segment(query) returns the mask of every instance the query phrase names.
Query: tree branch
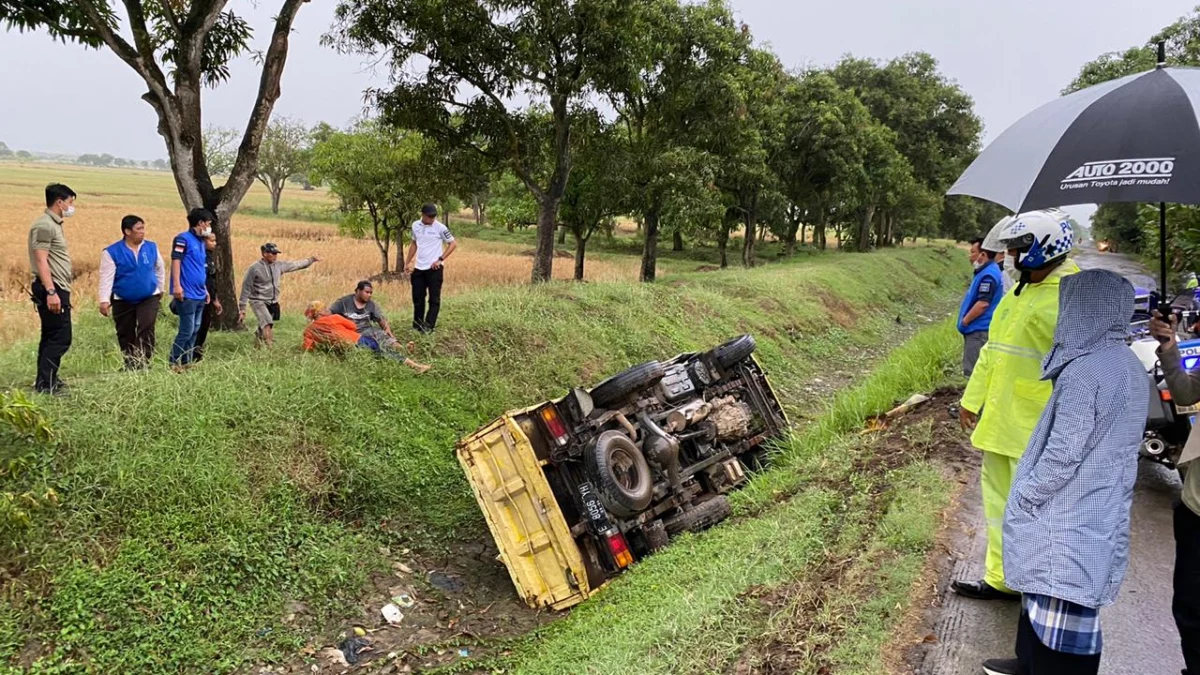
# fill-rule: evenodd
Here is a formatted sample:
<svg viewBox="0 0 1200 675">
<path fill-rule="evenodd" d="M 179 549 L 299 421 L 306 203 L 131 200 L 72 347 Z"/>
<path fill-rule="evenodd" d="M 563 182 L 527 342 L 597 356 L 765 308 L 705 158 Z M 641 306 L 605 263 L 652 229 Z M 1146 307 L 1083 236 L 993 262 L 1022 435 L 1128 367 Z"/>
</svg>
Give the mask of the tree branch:
<svg viewBox="0 0 1200 675">
<path fill-rule="evenodd" d="M 300 7 L 306 0 L 285 0 L 277 18 L 270 45 L 264 59 L 258 94 L 233 168 L 227 183 L 218 190 L 220 206 L 227 209 L 240 202 L 252 183 L 254 170 L 257 165 L 261 143 L 275 103 L 280 95 L 280 82 L 288 53 L 289 39 L 293 23 Z"/>
</svg>

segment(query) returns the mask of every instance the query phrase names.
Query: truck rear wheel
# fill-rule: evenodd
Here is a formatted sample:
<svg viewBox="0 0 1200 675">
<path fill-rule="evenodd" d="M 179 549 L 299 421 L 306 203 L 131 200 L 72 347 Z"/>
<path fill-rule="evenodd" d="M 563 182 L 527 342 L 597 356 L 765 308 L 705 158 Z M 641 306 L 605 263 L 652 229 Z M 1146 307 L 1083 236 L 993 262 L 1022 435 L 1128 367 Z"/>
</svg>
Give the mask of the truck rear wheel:
<svg viewBox="0 0 1200 675">
<path fill-rule="evenodd" d="M 591 397 L 595 405 L 604 408 L 610 407 L 614 404 L 619 403 L 633 394 L 655 384 L 664 378 L 665 372 L 661 363 L 657 361 L 651 361 L 633 367 L 623 372 L 609 378 L 597 385 L 591 392 Z"/>
<path fill-rule="evenodd" d="M 727 497 L 719 495 L 694 506 L 682 513 L 664 521 L 667 532 L 673 535 L 685 531 L 698 531 L 709 528 L 727 518 L 732 514 L 732 509 Z"/>
<path fill-rule="evenodd" d="M 639 449 L 624 433 L 617 431 L 606 431 L 600 435 L 585 456 L 585 471 L 596 487 L 598 493 L 607 510 L 621 519 L 633 516 L 648 508 L 653 496 L 653 482 L 649 465 Z"/>
<path fill-rule="evenodd" d="M 712 353 L 715 360 L 723 369 L 727 369 L 739 363 L 753 353 L 756 348 L 756 342 L 751 335 L 745 334 L 724 343 L 713 349 Z"/>
</svg>

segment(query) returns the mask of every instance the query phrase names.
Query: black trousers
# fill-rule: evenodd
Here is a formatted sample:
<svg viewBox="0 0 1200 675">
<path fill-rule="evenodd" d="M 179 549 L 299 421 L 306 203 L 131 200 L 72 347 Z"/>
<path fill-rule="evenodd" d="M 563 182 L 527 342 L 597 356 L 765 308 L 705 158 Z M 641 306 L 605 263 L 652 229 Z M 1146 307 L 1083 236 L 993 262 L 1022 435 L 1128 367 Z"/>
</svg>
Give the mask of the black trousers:
<svg viewBox="0 0 1200 675">
<path fill-rule="evenodd" d="M 1172 607 L 1175 620 L 1181 640 L 1181 645 L 1185 663 L 1190 673 L 1200 673 L 1200 517 L 1184 504 L 1180 503 L 1174 509 L 1174 534 L 1176 542 L 1176 557 L 1174 573 L 1174 593 Z M 1199 466 L 1190 470 L 1200 470 Z"/>
<path fill-rule="evenodd" d="M 444 275 L 444 269 L 414 270 L 411 275 L 412 292 L 414 311 L 413 328 L 419 330 L 431 330 L 435 328 L 440 309 L 440 301 Z M 428 295 L 428 311 L 426 311 L 426 295 Z"/>
<path fill-rule="evenodd" d="M 124 356 L 126 369 L 135 369 L 148 367 L 156 346 L 155 328 L 161 300 L 161 296 L 153 296 L 137 303 L 132 303 L 113 298 L 111 305 L 119 346 Z"/>
<path fill-rule="evenodd" d="M 1101 654 L 1085 655 L 1070 654 L 1053 650 L 1043 644 L 1034 629 L 1026 611 L 1021 608 L 1017 635 L 1016 652 L 1023 675 L 1096 675 L 1099 671 Z"/>
<path fill-rule="evenodd" d="M 197 362 L 203 359 L 204 349 L 207 337 L 215 312 L 214 304 L 210 302 L 209 304 L 205 305 L 195 340 L 195 345 L 193 351 L 193 362 Z"/>
<path fill-rule="evenodd" d="M 58 375 L 62 358 L 70 348 L 72 340 L 71 309 L 71 295 L 69 291 L 58 289 L 57 294 L 61 300 L 61 313 L 53 313 L 46 306 L 47 297 L 46 290 L 39 279 L 32 283 L 32 298 L 37 307 L 41 325 L 41 332 L 38 350 L 35 389 L 40 392 L 51 392 L 62 383 Z"/>
</svg>

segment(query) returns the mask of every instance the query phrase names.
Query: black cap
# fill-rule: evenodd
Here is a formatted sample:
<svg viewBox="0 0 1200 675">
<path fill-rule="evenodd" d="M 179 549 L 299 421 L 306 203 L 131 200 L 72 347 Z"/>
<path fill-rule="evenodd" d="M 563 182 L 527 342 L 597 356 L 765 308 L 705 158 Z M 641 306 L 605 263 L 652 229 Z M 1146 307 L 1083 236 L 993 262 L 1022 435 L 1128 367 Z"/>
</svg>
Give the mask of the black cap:
<svg viewBox="0 0 1200 675">
<path fill-rule="evenodd" d="M 421 215 L 426 216 L 436 217 L 438 213 L 437 206 L 431 203 L 427 203 L 421 207 Z"/>
<path fill-rule="evenodd" d="M 277 254 L 282 253 L 275 243 L 268 242 L 268 243 L 261 245 L 261 252 L 263 253 Z"/>
</svg>

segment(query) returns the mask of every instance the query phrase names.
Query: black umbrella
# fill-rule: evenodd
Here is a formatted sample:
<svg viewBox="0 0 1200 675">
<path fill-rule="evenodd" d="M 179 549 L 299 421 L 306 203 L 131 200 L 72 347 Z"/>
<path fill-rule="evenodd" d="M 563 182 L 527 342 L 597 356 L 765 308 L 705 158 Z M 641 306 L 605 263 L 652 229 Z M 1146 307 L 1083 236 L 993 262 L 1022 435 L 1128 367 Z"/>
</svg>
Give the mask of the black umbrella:
<svg viewBox="0 0 1200 675">
<path fill-rule="evenodd" d="M 1159 43 L 1159 66 L 1154 70 L 1103 83 L 1063 97 L 1045 105 L 1019 120 L 989 145 L 961 176 L 947 194 L 972 195 L 1000 204 L 1017 213 L 1044 208 L 1078 204 L 1114 202 L 1157 202 L 1160 206 L 1160 253 L 1161 291 L 1165 298 L 1167 287 L 1166 235 L 1166 202 L 1200 205 L 1200 68 L 1165 68 L 1165 47 Z"/>
</svg>

